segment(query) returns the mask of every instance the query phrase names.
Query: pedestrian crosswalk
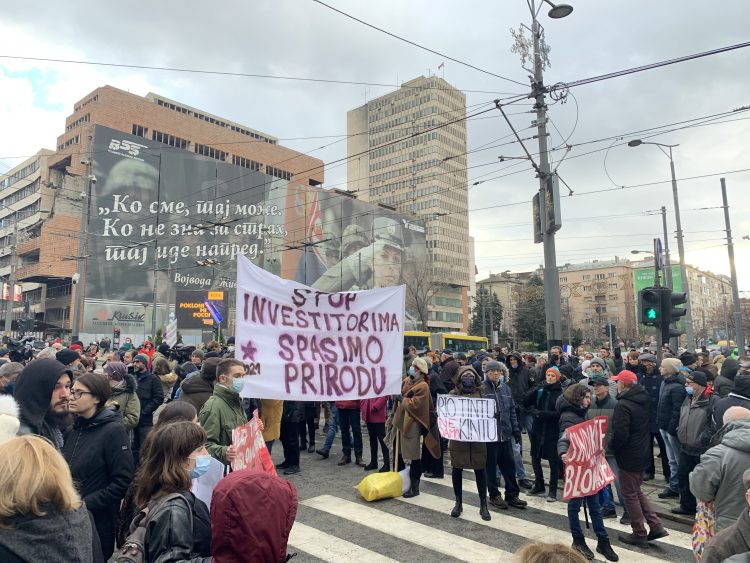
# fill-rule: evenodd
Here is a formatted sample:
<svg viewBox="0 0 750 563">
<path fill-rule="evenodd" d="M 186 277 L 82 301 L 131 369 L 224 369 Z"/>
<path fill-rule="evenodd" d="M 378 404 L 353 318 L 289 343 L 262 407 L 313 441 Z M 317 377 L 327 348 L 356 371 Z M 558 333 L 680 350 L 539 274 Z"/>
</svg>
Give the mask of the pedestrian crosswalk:
<svg viewBox="0 0 750 563">
<path fill-rule="evenodd" d="M 297 562 L 316 561 L 375 563 L 397 561 L 483 561 L 511 562 L 516 551 L 528 541 L 539 540 L 570 545 L 571 539 L 568 529 L 566 503 L 548 503 L 539 498 L 524 496 L 530 507 L 525 510 L 492 511 L 491 521 L 483 521 L 479 515 L 479 504 L 474 481 L 464 479 L 464 512 L 460 518 L 450 518 L 450 511 L 454 502 L 450 479 L 438 480 L 422 480 L 421 495 L 411 499 L 400 498 L 368 503 L 354 494 L 345 497 L 325 494 L 310 497 L 300 502 L 300 511 L 290 536 L 289 550 L 298 552 Z M 656 563 L 664 561 L 692 561 L 690 537 L 687 532 L 670 529 L 671 522 L 664 522 L 671 534 L 647 549 L 626 546 L 617 541 L 617 531 L 630 531 L 630 527 L 611 520 L 605 520 L 613 546 L 623 563 Z M 597 541 L 591 530 L 584 530 L 593 549 Z"/>
</svg>

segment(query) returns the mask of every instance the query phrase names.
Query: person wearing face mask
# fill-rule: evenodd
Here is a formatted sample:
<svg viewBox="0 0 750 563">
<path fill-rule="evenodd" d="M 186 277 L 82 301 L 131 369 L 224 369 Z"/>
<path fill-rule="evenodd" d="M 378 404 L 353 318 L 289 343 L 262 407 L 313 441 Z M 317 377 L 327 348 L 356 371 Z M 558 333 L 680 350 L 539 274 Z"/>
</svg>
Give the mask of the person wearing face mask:
<svg viewBox="0 0 750 563">
<path fill-rule="evenodd" d="M 164 398 L 163 390 L 160 379 L 148 370 L 148 356 L 137 354 L 133 359 L 132 368 L 137 384 L 136 392 L 140 402 L 141 409 L 139 421 L 134 430 L 132 447 L 134 460 L 138 464 L 140 448 L 153 427 L 153 414 L 163 402 Z"/>
<path fill-rule="evenodd" d="M 217 368 L 217 379 L 212 395 L 206 402 L 200 411 L 199 416 L 200 424 L 207 434 L 206 448 L 210 455 L 225 465 L 231 464 L 234 460 L 237 451 L 232 444 L 232 430 L 247 423 L 247 417 L 239 394 L 244 385 L 244 378 L 246 371 L 245 365 L 242 361 L 235 359 L 225 359 L 220 362 Z"/>
<path fill-rule="evenodd" d="M 711 437 L 716 430 L 712 422 L 712 413 L 715 405 L 716 399 L 708 385 L 706 374 L 699 369 L 686 374 L 685 390 L 687 394 L 681 406 L 677 435 L 680 445 L 678 468 L 679 505 L 670 511 L 675 514 L 688 515 L 694 515 L 696 511 L 696 499 L 690 491 L 689 482 L 689 475 L 700 462 L 700 456 L 707 450 Z"/>
<path fill-rule="evenodd" d="M 441 454 L 439 438 L 436 421 L 435 409 L 427 380 L 427 365 L 423 358 L 416 358 L 412 364 L 413 370 L 404 380 L 402 387 L 402 397 L 394 415 L 393 425 L 399 432 L 399 438 L 398 450 L 393 456 L 400 454 L 405 463 L 409 464 L 410 468 L 409 473 L 411 481 L 410 489 L 402 496 L 409 498 L 420 495 L 419 486 L 423 470 L 421 442 L 423 437 L 427 455 L 435 459 L 439 458 Z"/>
<path fill-rule="evenodd" d="M 612 549 L 605 526 L 597 493 L 588 496 L 569 499 L 567 507 L 569 526 L 573 540 L 572 547 L 589 560 L 593 560 L 595 556 L 586 543 L 584 533 L 580 525 L 580 508 L 585 502 L 598 541 L 596 551 L 604 556 L 609 561 L 619 561 L 619 557 Z M 568 454 L 570 447 L 570 440 L 565 430 L 584 421 L 591 402 L 591 391 L 589 387 L 579 384 L 573 384 L 568 386 L 558 404 L 558 409 L 560 413 L 560 429 L 561 435 L 558 441 L 557 448 L 562 460 L 566 463 L 570 461 Z"/>
<path fill-rule="evenodd" d="M 560 373 L 557 367 L 552 367 L 546 370 L 544 384 L 535 386 L 527 393 L 524 404 L 534 419 L 531 437 L 531 455 L 535 478 L 535 485 L 528 494 L 535 495 L 545 495 L 545 484 L 541 462 L 543 458 L 549 462 L 550 470 L 549 492 L 547 498 L 547 502 L 556 502 L 559 465 L 557 451 L 557 443 L 559 436 L 559 413 L 556 407 L 557 400 L 562 394 L 562 387 L 560 381 Z"/>
<path fill-rule="evenodd" d="M 127 373 L 127 368 L 122 362 L 110 362 L 104 367 L 103 371 L 112 389 L 112 393 L 111 397 L 107 402 L 106 406 L 121 414 L 123 423 L 130 436 L 138 423 L 140 415 L 140 401 L 136 393 L 136 381 L 134 376 Z"/>
<path fill-rule="evenodd" d="M 457 518 L 463 512 L 462 501 L 462 487 L 463 469 L 474 469 L 476 483 L 480 500 L 480 517 L 486 521 L 492 520 L 487 505 L 487 477 L 486 473 L 487 457 L 487 444 L 483 442 L 472 442 L 449 440 L 448 449 L 450 456 L 452 468 L 452 481 L 455 498 L 455 505 L 450 515 Z M 456 387 L 449 394 L 467 398 L 482 398 L 484 394 L 484 387 L 479 376 L 471 366 L 463 366 L 458 370 Z M 494 465 L 490 471 L 495 471 Z"/>
<path fill-rule="evenodd" d="M 507 368 L 500 361 L 492 360 L 486 366 L 487 371 L 484 383 L 484 396 L 494 399 L 494 415 L 497 426 L 497 441 L 486 443 L 487 453 L 486 473 L 490 498 L 489 502 L 494 508 L 507 509 L 509 505 L 518 508 L 525 508 L 527 503 L 519 498 L 520 489 L 517 481 L 514 444 L 519 445 L 521 440 L 521 432 L 516 413 L 516 409 L 510 388 L 506 385 L 507 379 Z M 500 493 L 498 488 L 497 471 L 499 467 L 505 481 L 505 501 Z"/>
<path fill-rule="evenodd" d="M 158 426 L 149 436 L 144 448 L 144 455 L 135 492 L 135 504 L 141 508 L 149 507 L 150 516 L 144 540 L 146 561 L 170 561 L 188 563 L 211 563 L 211 528 L 208 507 L 191 493 L 192 479 L 204 474 L 211 461 L 205 445 L 207 435 L 203 428 L 192 422 L 181 421 Z"/>
<path fill-rule="evenodd" d="M 66 433 L 62 453 L 70 467 L 74 482 L 87 508 L 92 514 L 100 540 L 104 561 L 110 558 L 115 546 L 115 529 L 120 502 L 123 498 L 133 477 L 134 467 L 129 445 L 129 439 L 119 414 L 105 406 L 111 395 L 111 386 L 104 375 L 88 373 L 79 377 L 73 384 L 69 404 L 69 411 L 75 415 L 75 423 Z"/>
</svg>

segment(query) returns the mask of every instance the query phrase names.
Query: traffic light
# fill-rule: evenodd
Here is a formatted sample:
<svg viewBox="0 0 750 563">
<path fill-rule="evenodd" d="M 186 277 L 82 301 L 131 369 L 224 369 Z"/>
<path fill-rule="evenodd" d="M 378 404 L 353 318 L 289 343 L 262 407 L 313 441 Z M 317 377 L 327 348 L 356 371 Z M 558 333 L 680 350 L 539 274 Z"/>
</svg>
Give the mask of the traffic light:
<svg viewBox="0 0 750 563">
<path fill-rule="evenodd" d="M 661 327 L 663 342 L 668 342 L 670 338 L 680 336 L 684 332 L 676 329 L 670 328 L 670 324 L 675 323 L 676 326 L 677 321 L 687 313 L 686 308 L 680 308 L 679 305 L 685 305 L 687 301 L 687 294 L 683 292 L 675 292 L 665 287 L 662 291 L 662 311 L 663 311 Z"/>
<path fill-rule="evenodd" d="M 650 326 L 661 326 L 663 315 L 663 303 L 662 298 L 663 292 L 663 288 L 644 288 L 639 293 L 639 323 Z"/>
</svg>

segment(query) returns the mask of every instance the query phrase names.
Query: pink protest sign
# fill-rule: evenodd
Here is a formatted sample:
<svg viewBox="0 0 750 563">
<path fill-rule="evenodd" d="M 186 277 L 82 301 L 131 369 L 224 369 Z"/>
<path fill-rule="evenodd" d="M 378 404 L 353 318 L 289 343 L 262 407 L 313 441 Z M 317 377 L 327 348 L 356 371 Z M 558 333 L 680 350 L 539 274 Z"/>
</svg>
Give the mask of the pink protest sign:
<svg viewBox="0 0 750 563">
<path fill-rule="evenodd" d="M 565 465 L 565 481 L 563 495 L 563 500 L 589 496 L 594 494 L 616 479 L 606 459 L 604 447 L 607 424 L 607 417 L 600 416 L 568 428 L 565 432 L 570 442 L 570 447 L 567 453 L 569 458 Z"/>
</svg>

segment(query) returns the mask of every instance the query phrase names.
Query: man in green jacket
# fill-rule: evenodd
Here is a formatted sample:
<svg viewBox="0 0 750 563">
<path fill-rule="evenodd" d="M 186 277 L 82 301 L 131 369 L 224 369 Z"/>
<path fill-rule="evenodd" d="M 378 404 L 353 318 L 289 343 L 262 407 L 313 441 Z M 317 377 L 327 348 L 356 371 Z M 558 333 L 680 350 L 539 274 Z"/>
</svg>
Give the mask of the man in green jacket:
<svg viewBox="0 0 750 563">
<path fill-rule="evenodd" d="M 247 418 L 239 394 L 244 384 L 244 378 L 246 371 L 244 363 L 236 359 L 223 359 L 217 367 L 217 381 L 212 395 L 205 403 L 199 414 L 199 421 L 207 435 L 206 448 L 210 455 L 224 464 L 232 464 L 236 454 L 235 448 L 232 444 L 232 430 L 247 423 Z"/>
</svg>

